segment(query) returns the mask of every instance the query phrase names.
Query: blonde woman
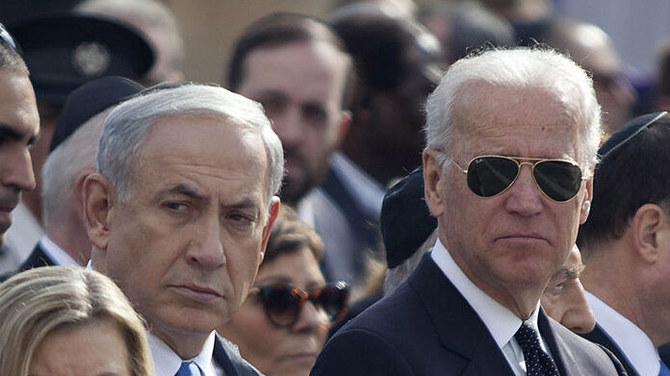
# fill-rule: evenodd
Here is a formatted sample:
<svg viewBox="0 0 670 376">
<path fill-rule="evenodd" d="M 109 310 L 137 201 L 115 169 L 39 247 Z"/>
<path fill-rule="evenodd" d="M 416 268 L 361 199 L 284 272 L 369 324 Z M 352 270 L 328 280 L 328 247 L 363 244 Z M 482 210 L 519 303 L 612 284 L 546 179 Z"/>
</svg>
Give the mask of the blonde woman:
<svg viewBox="0 0 670 376">
<path fill-rule="evenodd" d="M 153 376 L 153 365 L 145 334 L 143 323 L 119 288 L 107 277 L 97 272 L 78 267 L 65 267 L 54 266 L 33 269 L 17 274 L 0 285 L 0 375 L 41 376 L 56 374 L 112 374 L 122 376 Z"/>
</svg>

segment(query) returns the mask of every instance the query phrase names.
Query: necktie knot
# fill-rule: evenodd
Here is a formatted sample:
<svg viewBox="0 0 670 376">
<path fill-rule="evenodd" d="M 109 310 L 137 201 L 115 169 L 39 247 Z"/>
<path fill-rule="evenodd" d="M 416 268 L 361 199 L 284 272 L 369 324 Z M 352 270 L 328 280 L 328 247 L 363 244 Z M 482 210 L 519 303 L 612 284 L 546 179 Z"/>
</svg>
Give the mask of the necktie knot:
<svg viewBox="0 0 670 376">
<path fill-rule="evenodd" d="M 524 322 L 514 336 L 514 337 L 521 348 L 524 356 L 526 367 L 526 372 L 528 376 L 558 376 L 559 374 L 556 365 L 548 354 L 542 350 L 537 333 L 531 326 Z"/>
<path fill-rule="evenodd" d="M 200 369 L 196 363 L 192 361 L 186 361 L 182 362 L 180 367 L 175 376 L 202 376 Z"/>
</svg>

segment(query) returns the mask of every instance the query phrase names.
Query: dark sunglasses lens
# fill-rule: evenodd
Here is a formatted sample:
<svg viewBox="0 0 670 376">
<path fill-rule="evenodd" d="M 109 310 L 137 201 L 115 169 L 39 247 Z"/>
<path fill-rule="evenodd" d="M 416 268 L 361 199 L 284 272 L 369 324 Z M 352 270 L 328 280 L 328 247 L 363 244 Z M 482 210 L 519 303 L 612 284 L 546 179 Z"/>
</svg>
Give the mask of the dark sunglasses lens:
<svg viewBox="0 0 670 376">
<path fill-rule="evenodd" d="M 510 186 L 514 181 L 519 171 L 519 167 L 515 161 L 509 159 L 497 157 L 480 157 L 473 160 L 468 167 L 467 180 L 469 188 L 477 195 L 483 197 L 491 197 L 500 193 Z"/>
<path fill-rule="evenodd" d="M 346 290 L 338 288 L 334 286 L 328 286 L 321 290 L 316 300 L 316 305 L 323 309 L 331 323 L 332 322 L 339 320 L 344 312 L 346 304 Z"/>
<path fill-rule="evenodd" d="M 567 201 L 573 198 L 577 193 L 581 186 L 581 171 L 579 167 L 570 163 L 561 161 L 543 161 L 536 165 L 534 171 L 534 176 L 537 184 L 548 197 L 556 201 Z"/>
<path fill-rule="evenodd" d="M 266 297 L 266 310 L 271 321 L 277 325 L 282 326 L 289 326 L 293 324 L 298 316 L 301 306 L 300 301 L 300 297 L 294 293 L 292 289 L 282 287 L 271 290 Z"/>
</svg>

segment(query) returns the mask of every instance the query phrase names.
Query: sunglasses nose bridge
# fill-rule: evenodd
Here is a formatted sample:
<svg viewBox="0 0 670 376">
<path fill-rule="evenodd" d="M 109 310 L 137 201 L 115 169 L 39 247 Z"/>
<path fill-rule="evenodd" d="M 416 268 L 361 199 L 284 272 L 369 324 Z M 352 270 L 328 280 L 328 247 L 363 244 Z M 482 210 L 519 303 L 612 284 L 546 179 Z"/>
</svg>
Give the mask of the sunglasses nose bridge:
<svg viewBox="0 0 670 376">
<path fill-rule="evenodd" d="M 528 161 L 513 159 L 517 166 L 517 170 L 516 175 L 506 190 L 511 189 L 514 185 L 518 185 L 520 179 L 523 183 L 522 173 L 523 175 L 523 166 L 528 165 L 530 169 L 529 171 L 530 175 L 530 180 L 526 180 L 532 185 L 533 189 L 535 189 L 541 194 L 543 194 L 538 184 L 537 179 L 535 175 L 535 168 L 538 162 L 536 161 Z"/>
</svg>

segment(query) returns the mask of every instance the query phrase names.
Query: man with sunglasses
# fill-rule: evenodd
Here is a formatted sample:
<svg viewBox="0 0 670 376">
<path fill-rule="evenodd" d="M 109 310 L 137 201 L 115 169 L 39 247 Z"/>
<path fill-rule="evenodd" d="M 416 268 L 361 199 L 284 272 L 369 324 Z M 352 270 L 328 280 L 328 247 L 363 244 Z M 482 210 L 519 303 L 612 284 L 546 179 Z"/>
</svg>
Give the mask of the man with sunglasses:
<svg viewBox="0 0 670 376">
<path fill-rule="evenodd" d="M 0 245 L 4 240 L 4 235 L 12 223 L 12 212 L 19 202 L 22 192 L 31 190 L 35 188 L 35 180 L 29 150 L 30 146 L 36 141 L 40 128 L 35 96 L 26 65 L 12 36 L 11 36 L 0 23 Z"/>
<path fill-rule="evenodd" d="M 586 220 L 592 195 L 592 174 L 599 137 L 600 113 L 591 82 L 586 72 L 566 57 L 550 50 L 519 48 L 491 50 L 462 59 L 451 66 L 427 101 L 426 147 L 423 156 L 426 204 L 438 222 L 438 240 L 430 253 L 426 255 L 410 278 L 390 295 L 366 310 L 338 331 L 325 347 L 313 370 L 313 375 L 610 375 L 625 374 L 620 363 L 610 352 L 578 336 L 547 316 L 540 307 L 541 296 L 550 279 L 564 264 L 575 242 L 579 224 Z"/>
<path fill-rule="evenodd" d="M 666 111 L 637 117 L 612 136 L 599 150 L 600 161 L 594 175 L 594 198 L 589 219 L 580 227 L 578 240 L 587 266 L 582 278 L 597 322 L 596 329 L 584 337 L 606 346 L 622 361 L 629 375 L 670 375 L 667 365 L 660 361 L 656 347 L 670 341 L 670 236 L 670 149 L 670 117 Z"/>
</svg>

